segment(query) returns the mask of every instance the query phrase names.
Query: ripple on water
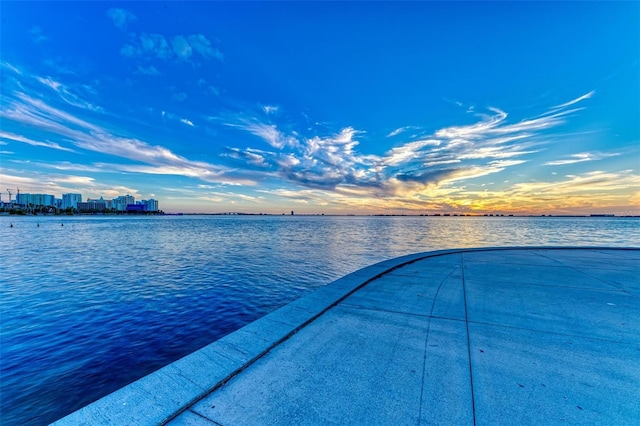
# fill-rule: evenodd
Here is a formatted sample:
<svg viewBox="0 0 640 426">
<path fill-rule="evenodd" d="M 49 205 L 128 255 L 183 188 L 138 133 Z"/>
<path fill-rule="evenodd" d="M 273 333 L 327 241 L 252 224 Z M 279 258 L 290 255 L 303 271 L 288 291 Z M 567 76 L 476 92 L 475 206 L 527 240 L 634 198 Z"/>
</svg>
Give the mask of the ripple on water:
<svg viewBox="0 0 640 426">
<path fill-rule="evenodd" d="M 204 216 L 160 217 L 11 217 L 14 227 L 3 233 L 0 306 L 2 310 L 0 353 L 1 365 L 1 415 L 3 425 L 47 424 L 187 354 L 326 283 L 374 262 L 415 252 L 458 247 L 518 245 L 587 245 L 640 246 L 639 220 L 633 219 L 363 217 L 228 217 Z M 8 229 L 7 218 L 0 216 L 0 227 Z"/>
</svg>

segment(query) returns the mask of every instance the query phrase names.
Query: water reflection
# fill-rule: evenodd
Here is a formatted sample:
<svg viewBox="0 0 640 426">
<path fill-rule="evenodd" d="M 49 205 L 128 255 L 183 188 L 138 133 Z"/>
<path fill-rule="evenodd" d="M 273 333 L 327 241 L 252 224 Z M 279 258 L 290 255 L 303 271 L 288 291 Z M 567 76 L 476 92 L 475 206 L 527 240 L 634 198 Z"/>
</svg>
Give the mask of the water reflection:
<svg viewBox="0 0 640 426">
<path fill-rule="evenodd" d="M 204 345 L 319 286 L 372 263 L 415 252 L 458 247 L 524 245 L 575 245 L 640 246 L 640 220 L 617 218 L 591 218 L 351 217 L 241 217 L 201 216 L 135 218 L 131 217 L 12 217 L 13 229 L 1 217 L 3 237 L 1 294 L 2 424 L 46 424 Z"/>
</svg>

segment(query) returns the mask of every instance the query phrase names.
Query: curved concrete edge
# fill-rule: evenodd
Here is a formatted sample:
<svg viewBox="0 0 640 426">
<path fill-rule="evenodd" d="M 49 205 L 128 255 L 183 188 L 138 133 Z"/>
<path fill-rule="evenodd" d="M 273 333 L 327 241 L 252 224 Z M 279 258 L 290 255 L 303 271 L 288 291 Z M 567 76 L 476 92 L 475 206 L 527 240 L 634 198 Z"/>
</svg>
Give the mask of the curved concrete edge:
<svg viewBox="0 0 640 426">
<path fill-rule="evenodd" d="M 506 250 L 639 250 L 631 247 L 578 247 L 548 246 L 526 247 L 509 247 L 465 248 L 422 252 L 385 260 L 358 270 L 326 285 L 262 317 L 234 332 L 82 408 L 53 423 L 57 426 L 107 424 L 119 425 L 123 424 L 156 425 L 165 423 L 180 414 L 208 394 L 226 383 L 276 346 L 285 341 L 298 331 L 349 296 L 372 281 L 393 270 L 425 258 L 470 252 Z"/>
</svg>

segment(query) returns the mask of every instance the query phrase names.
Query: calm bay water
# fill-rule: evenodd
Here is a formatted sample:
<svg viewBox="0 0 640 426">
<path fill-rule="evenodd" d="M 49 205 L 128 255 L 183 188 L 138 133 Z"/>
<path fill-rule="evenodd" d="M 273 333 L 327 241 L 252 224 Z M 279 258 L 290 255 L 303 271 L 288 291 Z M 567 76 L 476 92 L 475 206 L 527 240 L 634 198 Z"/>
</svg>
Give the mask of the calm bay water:
<svg viewBox="0 0 640 426">
<path fill-rule="evenodd" d="M 0 217 L 1 244 L 0 297 L 1 424 L 47 424 L 221 337 L 251 321 L 295 299 L 350 272 L 379 261 L 411 253 L 447 248 L 519 245 L 640 246 L 640 218 L 403 217 L 198 216 L 130 217 L 96 216 L 48 217 Z"/>
</svg>

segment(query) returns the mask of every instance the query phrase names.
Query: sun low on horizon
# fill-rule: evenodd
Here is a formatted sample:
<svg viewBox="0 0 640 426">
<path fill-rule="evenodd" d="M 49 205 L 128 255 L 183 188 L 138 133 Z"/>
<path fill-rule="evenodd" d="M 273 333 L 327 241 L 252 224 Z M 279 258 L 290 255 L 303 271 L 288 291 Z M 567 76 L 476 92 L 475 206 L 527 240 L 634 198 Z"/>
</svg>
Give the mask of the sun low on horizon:
<svg viewBox="0 0 640 426">
<path fill-rule="evenodd" d="M 0 189 L 3 201 L 8 199 L 7 188 L 42 194 L 82 193 L 83 199 L 132 195 L 136 200 L 154 198 L 165 212 L 206 213 L 225 212 L 327 214 L 597 214 L 640 215 L 640 2 L 145 2 L 8 2 L 1 2 L 0 86 Z"/>
</svg>

